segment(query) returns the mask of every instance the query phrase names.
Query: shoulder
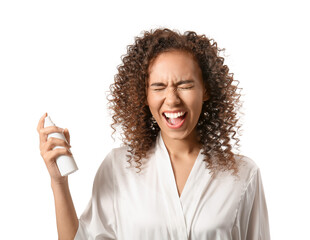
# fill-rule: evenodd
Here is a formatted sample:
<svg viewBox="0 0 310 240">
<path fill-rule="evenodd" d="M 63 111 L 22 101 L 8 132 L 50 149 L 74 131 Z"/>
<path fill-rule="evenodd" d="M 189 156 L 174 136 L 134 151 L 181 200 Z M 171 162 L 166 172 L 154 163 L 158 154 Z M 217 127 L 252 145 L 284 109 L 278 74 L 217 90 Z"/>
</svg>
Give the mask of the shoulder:
<svg viewBox="0 0 310 240">
<path fill-rule="evenodd" d="M 125 146 L 121 146 L 123 147 L 114 148 L 109 151 L 104 158 L 99 167 L 96 173 L 95 180 L 97 182 L 107 181 L 107 179 L 111 179 L 115 177 L 115 169 L 118 168 L 118 165 L 125 165 L 126 161 L 126 156 L 128 153 L 127 151 L 129 148 Z"/>
<path fill-rule="evenodd" d="M 237 163 L 240 171 L 242 172 L 247 171 L 245 172 L 250 172 L 257 171 L 258 168 L 259 170 L 259 167 L 255 161 L 251 158 L 247 156 L 241 155 L 237 155 L 236 153 L 235 158 Z"/>
<path fill-rule="evenodd" d="M 128 152 L 129 148 L 128 146 L 122 146 L 120 147 L 114 148 L 108 152 L 104 159 L 103 160 L 100 167 L 106 165 L 107 165 L 110 167 L 114 166 L 114 165 L 118 164 L 124 160 L 126 162 L 127 155 L 131 153 Z"/>
<path fill-rule="evenodd" d="M 241 155 L 235 155 L 235 157 L 238 167 L 238 171 L 239 169 L 238 175 L 239 175 L 241 180 L 245 183 L 244 184 L 248 185 L 252 180 L 259 172 L 259 167 L 255 161 L 251 158 L 247 156 Z"/>
<path fill-rule="evenodd" d="M 98 170 L 98 172 L 105 172 L 109 171 L 109 175 L 121 174 L 126 171 L 126 169 L 131 165 L 128 161 L 129 157 L 127 156 L 131 155 L 129 146 L 124 145 L 126 146 L 122 146 L 111 149 L 106 155 L 101 164 Z"/>
<path fill-rule="evenodd" d="M 237 164 L 238 170 L 237 176 L 234 176 L 232 171 L 230 171 L 220 172 L 216 178 L 221 179 L 225 179 L 228 181 L 234 180 L 234 182 L 239 184 L 244 187 L 245 186 L 246 186 L 257 173 L 259 169 L 259 168 L 255 161 L 251 158 L 247 156 L 236 154 L 234 156 Z"/>
<path fill-rule="evenodd" d="M 119 158 L 123 159 L 127 155 L 129 154 L 128 149 L 129 151 L 129 147 L 127 146 L 122 146 L 114 148 L 107 154 L 108 159 L 109 158 L 112 159 L 121 159 Z"/>
</svg>

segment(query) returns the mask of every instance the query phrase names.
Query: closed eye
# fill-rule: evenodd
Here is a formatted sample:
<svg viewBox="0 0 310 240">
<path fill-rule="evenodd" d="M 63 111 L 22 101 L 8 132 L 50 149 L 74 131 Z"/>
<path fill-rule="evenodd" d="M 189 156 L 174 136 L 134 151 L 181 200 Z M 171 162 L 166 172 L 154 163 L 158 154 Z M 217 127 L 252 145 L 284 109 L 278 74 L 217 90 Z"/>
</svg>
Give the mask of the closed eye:
<svg viewBox="0 0 310 240">
<path fill-rule="evenodd" d="M 188 86 L 190 87 L 180 87 L 180 89 L 190 89 L 194 87 L 192 86 Z"/>
<path fill-rule="evenodd" d="M 187 87 L 180 87 L 177 89 L 185 90 L 194 88 L 192 87 L 194 86 L 189 86 Z M 166 89 L 164 88 L 155 88 L 151 90 L 155 91 L 161 91 Z"/>
</svg>

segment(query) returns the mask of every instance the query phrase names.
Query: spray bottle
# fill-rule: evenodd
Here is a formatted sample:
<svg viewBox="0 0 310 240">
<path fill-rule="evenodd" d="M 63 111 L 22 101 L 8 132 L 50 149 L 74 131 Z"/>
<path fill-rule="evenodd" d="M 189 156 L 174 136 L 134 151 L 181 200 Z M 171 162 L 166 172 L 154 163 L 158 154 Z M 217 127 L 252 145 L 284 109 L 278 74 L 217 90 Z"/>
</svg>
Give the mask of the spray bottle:
<svg viewBox="0 0 310 240">
<path fill-rule="evenodd" d="M 56 163 L 60 172 L 62 176 L 66 176 L 78 170 L 78 168 L 74 159 L 73 156 L 64 155 L 60 155 L 56 160 Z M 67 141 L 63 133 L 54 132 L 56 133 L 49 133 L 47 139 L 48 139 L 51 137 L 62 139 L 66 141 Z M 50 117 L 51 116 L 46 116 L 44 122 L 44 127 L 53 126 L 55 126 Z M 61 148 L 65 148 L 62 146 L 56 146 L 52 149 Z"/>
</svg>

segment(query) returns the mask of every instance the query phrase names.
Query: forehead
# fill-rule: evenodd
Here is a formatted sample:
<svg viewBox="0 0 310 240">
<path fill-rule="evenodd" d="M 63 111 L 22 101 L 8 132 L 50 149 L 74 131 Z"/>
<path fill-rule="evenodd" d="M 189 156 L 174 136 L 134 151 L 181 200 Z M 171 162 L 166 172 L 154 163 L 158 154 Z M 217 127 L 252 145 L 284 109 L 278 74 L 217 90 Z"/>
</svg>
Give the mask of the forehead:
<svg viewBox="0 0 310 240">
<path fill-rule="evenodd" d="M 149 81 L 156 80 L 178 80 L 182 78 L 200 78 L 201 74 L 201 70 L 198 64 L 193 55 L 187 52 L 175 50 L 176 51 L 171 51 L 162 53 L 157 56 L 151 63 L 149 67 Z"/>
</svg>

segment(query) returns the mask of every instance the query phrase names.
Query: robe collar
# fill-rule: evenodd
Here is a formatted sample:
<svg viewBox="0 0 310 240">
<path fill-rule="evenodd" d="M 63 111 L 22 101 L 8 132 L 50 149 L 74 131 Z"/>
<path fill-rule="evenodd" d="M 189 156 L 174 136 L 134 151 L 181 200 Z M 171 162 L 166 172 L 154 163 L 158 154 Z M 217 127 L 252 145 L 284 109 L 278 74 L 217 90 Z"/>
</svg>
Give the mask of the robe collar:
<svg viewBox="0 0 310 240">
<path fill-rule="evenodd" d="M 172 221 L 174 225 L 172 228 L 178 228 L 179 230 L 178 234 L 179 238 L 177 239 L 188 239 L 190 226 L 186 222 L 185 216 L 193 208 L 197 206 L 199 200 L 202 192 L 203 184 L 201 184 L 204 178 L 208 176 L 204 164 L 202 150 L 204 149 L 200 149 L 200 151 L 191 170 L 181 194 L 181 196 L 179 196 L 170 157 L 167 149 L 165 145 L 160 131 L 156 140 L 155 153 L 158 175 L 163 195 L 164 194 L 167 204 L 167 209 L 174 218 Z"/>
</svg>

